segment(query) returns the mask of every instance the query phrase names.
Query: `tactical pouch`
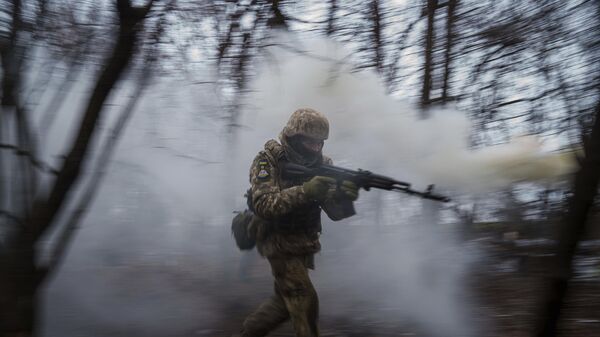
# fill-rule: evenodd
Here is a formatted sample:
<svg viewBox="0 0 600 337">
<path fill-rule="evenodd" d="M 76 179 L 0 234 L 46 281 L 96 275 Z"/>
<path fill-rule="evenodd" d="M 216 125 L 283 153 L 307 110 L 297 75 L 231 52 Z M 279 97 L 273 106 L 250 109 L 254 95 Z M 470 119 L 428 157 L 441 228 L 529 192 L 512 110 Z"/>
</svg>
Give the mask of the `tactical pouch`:
<svg viewBox="0 0 600 337">
<path fill-rule="evenodd" d="M 232 223 L 231 230 L 234 237 L 237 245 L 240 250 L 249 250 L 253 248 L 256 244 L 256 229 L 253 221 L 255 217 L 253 213 L 249 210 L 245 210 L 241 212 L 237 212 L 236 216 L 233 218 Z"/>
<path fill-rule="evenodd" d="M 356 214 L 352 201 L 345 198 L 338 199 L 328 199 L 323 202 L 321 206 L 324 211 L 330 219 L 334 221 L 338 221 L 347 218 Z"/>
</svg>

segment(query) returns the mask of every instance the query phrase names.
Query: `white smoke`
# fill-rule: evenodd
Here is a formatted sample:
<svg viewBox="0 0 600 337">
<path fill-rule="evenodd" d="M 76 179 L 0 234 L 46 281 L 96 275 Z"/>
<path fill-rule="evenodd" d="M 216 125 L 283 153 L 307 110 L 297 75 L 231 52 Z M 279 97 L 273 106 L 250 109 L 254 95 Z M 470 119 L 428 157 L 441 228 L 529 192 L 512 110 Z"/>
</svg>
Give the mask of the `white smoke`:
<svg viewBox="0 0 600 337">
<path fill-rule="evenodd" d="M 431 112 L 431 118 L 420 120 L 418 109 L 409 103 L 396 100 L 387 95 L 380 78 L 372 71 L 354 72 L 349 55 L 343 48 L 332 42 L 324 39 L 317 39 L 302 43 L 284 34 L 275 39 L 282 46 L 269 49 L 268 63 L 261 69 L 253 87 L 254 93 L 247 103 L 252 107 L 244 123 L 255 130 L 246 134 L 244 143 L 258 149 L 264 140 L 252 136 L 268 134 L 277 135 L 291 113 L 300 107 L 310 107 L 321 111 L 330 119 L 331 136 L 323 150 L 336 160 L 342 160 L 354 167 L 384 170 L 386 174 L 405 179 L 413 180 L 419 184 L 435 183 L 442 187 L 460 191 L 482 191 L 504 187 L 515 182 L 525 180 L 537 180 L 562 176 L 575 170 L 575 163 L 570 156 L 544 153 L 542 145 L 534 136 L 518 138 L 507 144 L 471 151 L 468 141 L 471 126 L 465 114 L 453 108 L 438 108 Z"/>
<path fill-rule="evenodd" d="M 419 112 L 411 104 L 390 98 L 377 75 L 368 71 L 354 72 L 347 51 L 327 40 L 299 41 L 297 37 L 283 36 L 279 42 L 293 41 L 287 48 L 275 47 L 268 50 L 265 63 L 251 87 L 254 93 L 249 96 L 240 123 L 248 127 L 239 130 L 237 148 L 233 154 L 220 136 L 221 121 L 206 111 L 218 111 L 218 96 L 204 88 L 181 86 L 165 81 L 151 89 L 140 106 L 120 144 L 97 203 L 79 234 L 71 255 L 86 257 L 85 261 L 72 261 L 71 266 L 104 266 L 107 255 L 134 262 L 151 254 L 159 260 L 170 261 L 173 252 L 191 254 L 215 264 L 236 253 L 228 228 L 232 210 L 244 206 L 243 193 L 248 186 L 248 169 L 253 158 L 268 138 L 276 138 L 292 111 L 301 107 L 315 108 L 326 114 L 331 121 L 331 135 L 324 150 L 339 165 L 351 168 L 363 168 L 415 183 L 420 187 L 430 183 L 458 191 L 478 191 L 505 186 L 513 181 L 556 176 L 569 171 L 569 162 L 558 155 L 544 154 L 536 138 L 524 138 L 505 145 L 473 151 L 466 145 L 470 124 L 460 111 L 449 109 L 434 111 L 432 119 L 418 119 Z M 380 314 L 387 322 L 402 321 L 416 322 L 434 336 L 473 336 L 461 283 L 472 257 L 446 232 L 433 225 L 423 225 L 418 200 L 389 193 L 361 192 L 356 217 L 343 221 L 335 228 L 329 223 L 324 225 L 323 254 L 318 258 L 315 283 L 322 300 L 323 315 L 341 312 L 352 319 L 357 317 L 349 308 L 362 304 L 372 312 L 371 321 Z M 381 230 L 374 234 L 371 227 L 360 237 L 343 237 L 343 226 L 360 223 L 381 225 Z M 108 283 L 110 289 L 77 292 L 92 298 L 118 297 L 122 285 Z M 114 315 L 116 306 L 104 301 L 90 320 Z M 217 303 L 199 299 L 185 302 L 183 307 L 218 308 Z M 133 318 L 134 323 L 159 317 L 153 310 Z M 73 293 L 72 285 L 59 279 L 54 289 Z M 130 299 L 123 302 L 123 314 L 138 304 Z M 219 225 L 219 234 L 207 235 L 207 225 Z M 49 154 L 48 160 L 63 151 L 57 144 Z M 270 288 L 269 273 L 264 272 L 265 289 Z M 59 134 L 60 142 L 46 139 L 50 143 L 62 143 L 67 131 Z M 112 274 L 97 275 L 99 284 Z M 374 213 L 373 205 L 379 205 L 380 220 Z M 213 317 L 205 326 L 212 326 L 220 317 Z M 238 267 L 234 264 L 223 264 L 228 271 Z M 85 268 L 74 274 L 90 274 Z M 55 305 L 59 304 L 64 297 L 56 296 Z M 289 48 L 307 51 L 301 55 Z M 57 315 L 57 311 L 48 310 L 49 315 Z M 358 307 L 357 315 L 366 313 Z M 71 121 L 70 115 L 60 119 Z M 66 124 L 56 124 L 63 130 Z"/>
<path fill-rule="evenodd" d="M 268 137 L 276 138 L 291 113 L 298 108 L 309 107 L 323 112 L 331 122 L 330 139 L 326 142 L 324 151 L 336 164 L 350 168 L 363 168 L 411 182 L 420 187 L 433 183 L 455 193 L 480 192 L 505 187 L 517 181 L 546 179 L 565 175 L 574 169 L 574 164 L 568 155 L 544 153 L 540 142 L 534 137 L 518 138 L 508 144 L 475 150 L 469 149 L 468 138 L 471 126 L 466 116 L 455 108 L 439 108 L 431 112 L 431 118 L 421 119 L 417 108 L 406 102 L 396 100 L 387 95 L 380 78 L 371 71 L 354 71 L 349 53 L 335 43 L 324 39 L 301 41 L 295 36 L 281 34 L 275 38 L 275 46 L 267 50 L 267 59 L 254 82 L 242 123 L 250 128 L 241 132 L 239 166 L 246 167 Z M 379 194 L 363 192 L 357 207 L 359 215 L 346 223 L 379 222 L 380 226 L 395 225 L 395 230 L 387 235 L 366 236 L 343 244 L 353 252 L 336 257 L 343 252 L 327 253 L 327 235 L 340 235 L 325 228 L 323 265 L 317 267 L 315 282 L 322 297 L 329 299 L 323 304 L 324 312 L 343 312 L 351 317 L 354 305 L 373 307 L 373 318 L 382 317 L 416 323 L 421 329 L 434 336 L 476 336 L 462 279 L 474 258 L 466 248 L 459 245 L 452 234 L 430 224 L 423 224 L 425 218 L 418 216 L 409 217 L 394 213 L 394 208 L 407 200 L 385 199 Z M 378 220 L 364 216 L 374 204 L 389 217 Z"/>
</svg>

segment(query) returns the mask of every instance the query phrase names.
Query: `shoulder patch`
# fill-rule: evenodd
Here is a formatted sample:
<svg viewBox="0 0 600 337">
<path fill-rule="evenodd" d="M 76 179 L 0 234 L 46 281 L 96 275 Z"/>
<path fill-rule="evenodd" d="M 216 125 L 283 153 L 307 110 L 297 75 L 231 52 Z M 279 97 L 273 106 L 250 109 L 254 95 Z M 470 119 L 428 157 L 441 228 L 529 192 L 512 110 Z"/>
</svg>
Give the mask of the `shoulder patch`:
<svg viewBox="0 0 600 337">
<path fill-rule="evenodd" d="M 258 171 L 257 176 L 260 179 L 265 179 L 269 177 L 270 175 L 269 170 L 270 166 L 268 160 L 264 159 L 259 159 L 257 164 L 258 168 L 257 167 Z"/>
<path fill-rule="evenodd" d="M 263 168 L 262 167 L 258 173 L 257 177 L 262 179 L 266 179 L 265 178 L 269 177 L 269 174 L 267 170 Z"/>
</svg>

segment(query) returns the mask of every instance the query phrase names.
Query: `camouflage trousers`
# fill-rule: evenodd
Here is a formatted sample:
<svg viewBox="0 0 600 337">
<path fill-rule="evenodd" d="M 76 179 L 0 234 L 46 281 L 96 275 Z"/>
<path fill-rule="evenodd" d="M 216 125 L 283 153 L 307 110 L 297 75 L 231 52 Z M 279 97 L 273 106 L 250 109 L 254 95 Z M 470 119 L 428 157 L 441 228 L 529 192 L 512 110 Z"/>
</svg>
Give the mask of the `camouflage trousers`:
<svg viewBox="0 0 600 337">
<path fill-rule="evenodd" d="M 318 324 L 318 298 L 308 274 L 308 268 L 312 268 L 312 254 L 309 258 L 298 256 L 279 258 L 268 258 L 275 281 L 275 294 L 263 303 L 250 315 L 246 319 L 243 324 L 242 337 L 264 337 L 282 323 L 291 319 L 297 337 L 319 337 Z"/>
</svg>

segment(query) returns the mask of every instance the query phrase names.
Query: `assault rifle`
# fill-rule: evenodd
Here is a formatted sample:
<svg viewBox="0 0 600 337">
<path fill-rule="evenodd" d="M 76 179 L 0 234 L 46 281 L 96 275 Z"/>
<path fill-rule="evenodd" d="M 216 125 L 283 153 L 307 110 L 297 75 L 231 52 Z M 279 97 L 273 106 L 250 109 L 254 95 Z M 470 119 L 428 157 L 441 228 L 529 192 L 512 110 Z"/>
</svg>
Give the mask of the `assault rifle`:
<svg viewBox="0 0 600 337">
<path fill-rule="evenodd" d="M 403 192 L 411 195 L 415 195 L 425 199 L 429 199 L 442 202 L 447 202 L 451 199 L 447 197 L 433 193 L 434 185 L 429 185 L 425 191 L 421 191 L 413 190 L 410 183 L 400 181 L 362 169 L 353 170 L 325 164 L 314 167 L 306 167 L 301 165 L 287 162 L 283 165 L 283 177 L 294 178 L 310 178 L 316 176 L 325 176 L 335 178 L 340 185 L 343 180 L 349 180 L 356 184 L 359 188 L 363 188 L 368 191 L 373 188 Z"/>
</svg>

